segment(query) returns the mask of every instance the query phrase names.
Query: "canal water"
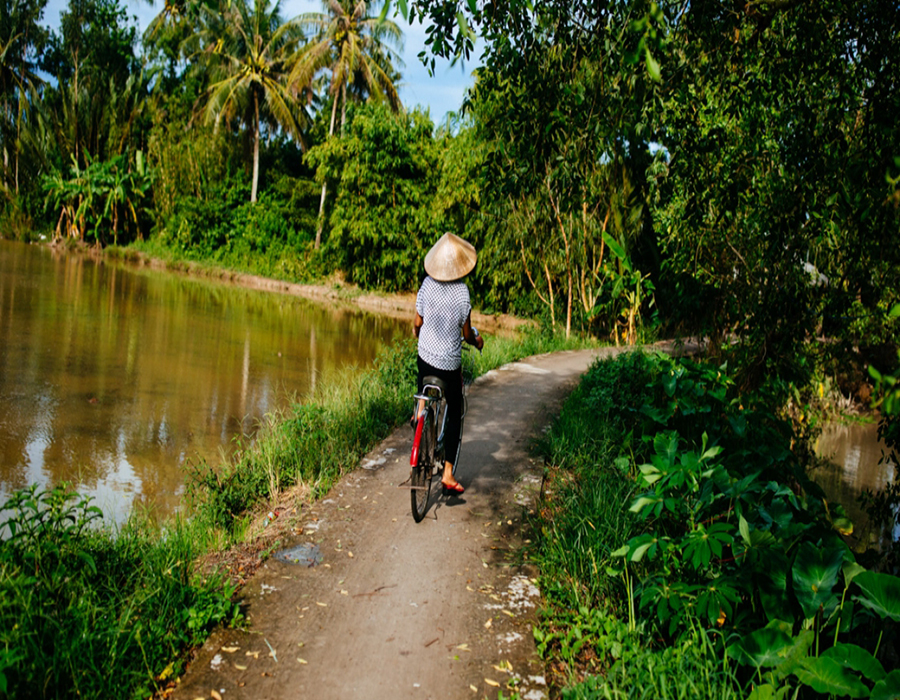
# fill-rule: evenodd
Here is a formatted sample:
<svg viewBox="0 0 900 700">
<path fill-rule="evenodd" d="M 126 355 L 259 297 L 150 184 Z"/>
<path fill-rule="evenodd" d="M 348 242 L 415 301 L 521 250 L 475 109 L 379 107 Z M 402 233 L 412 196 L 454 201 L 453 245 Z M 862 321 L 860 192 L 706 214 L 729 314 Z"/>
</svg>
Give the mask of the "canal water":
<svg viewBox="0 0 900 700">
<path fill-rule="evenodd" d="M 0 240 L 0 505 L 13 491 L 33 484 L 51 485 L 69 481 L 79 492 L 93 497 L 108 519 L 121 523 L 136 504 L 145 504 L 162 516 L 177 510 L 184 487 L 186 465 L 204 459 L 216 462 L 241 439 L 251 435 L 264 414 L 305 396 L 323 376 L 347 366 L 369 366 L 380 348 L 409 333 L 409 323 L 360 311 L 354 307 L 333 306 L 94 259 L 64 251 Z"/>
<path fill-rule="evenodd" d="M 858 502 L 859 496 L 865 491 L 876 492 L 894 480 L 895 467 L 892 461 L 882 459 L 886 450 L 878 438 L 876 422 L 854 423 L 847 424 L 833 423 L 826 426 L 815 444 L 816 453 L 828 461 L 826 465 L 814 470 L 810 475 L 824 490 L 829 500 L 843 505 L 854 524 L 854 539 L 864 532 L 866 524 L 866 515 Z"/>
</svg>

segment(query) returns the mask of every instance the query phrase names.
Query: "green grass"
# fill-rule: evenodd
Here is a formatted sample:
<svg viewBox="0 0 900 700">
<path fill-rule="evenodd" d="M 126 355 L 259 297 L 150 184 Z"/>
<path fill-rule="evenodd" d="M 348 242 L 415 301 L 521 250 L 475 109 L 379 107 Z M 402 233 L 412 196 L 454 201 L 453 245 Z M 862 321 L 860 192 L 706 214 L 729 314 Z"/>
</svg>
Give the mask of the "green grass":
<svg viewBox="0 0 900 700">
<path fill-rule="evenodd" d="M 629 657 L 616 662 L 603 676 L 592 676 L 563 690 L 561 696 L 563 700 L 683 700 L 736 700 L 745 697 L 732 673 L 722 665 L 709 641 L 698 633 L 677 646 L 660 650 L 637 647 Z"/>
<path fill-rule="evenodd" d="M 33 487 L 15 494 L 4 507 L 14 515 L 2 525 L 0 547 L 0 696 L 20 698 L 147 698 L 165 677 L 179 674 L 185 648 L 201 643 L 216 623 L 238 619 L 238 608 L 232 600 L 233 590 L 217 576 L 203 580 L 194 574 L 193 561 L 206 549 L 203 529 L 176 519 L 163 531 L 136 514 L 118 533 L 99 525 L 100 511 L 61 487 L 45 492 Z"/>
</svg>

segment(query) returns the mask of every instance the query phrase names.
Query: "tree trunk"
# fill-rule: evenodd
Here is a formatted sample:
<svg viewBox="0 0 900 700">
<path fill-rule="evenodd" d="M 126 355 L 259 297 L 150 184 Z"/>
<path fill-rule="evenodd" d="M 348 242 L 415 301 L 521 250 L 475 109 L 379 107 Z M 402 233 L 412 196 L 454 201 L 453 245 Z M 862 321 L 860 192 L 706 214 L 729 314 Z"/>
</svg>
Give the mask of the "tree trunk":
<svg viewBox="0 0 900 700">
<path fill-rule="evenodd" d="M 254 90 L 255 127 L 254 135 L 253 156 L 253 169 L 251 199 L 251 203 L 256 203 L 257 199 L 259 168 L 259 150 L 260 130 L 259 107 L 259 97 L 258 92 Z"/>
<path fill-rule="evenodd" d="M 551 321 L 551 327 L 555 329 L 555 310 L 552 281 L 548 265 L 547 266 L 546 259 L 544 263 L 544 268 L 548 286 L 548 297 L 550 301 Z"/>
<path fill-rule="evenodd" d="M 319 249 L 321 242 L 321 236 L 324 225 L 324 207 L 326 199 L 327 187 L 327 179 L 323 179 L 318 218 L 318 223 L 314 247 L 315 249 Z M 329 139 L 333 136 L 338 99 L 338 96 L 336 92 L 331 115 L 329 134 Z"/>
</svg>

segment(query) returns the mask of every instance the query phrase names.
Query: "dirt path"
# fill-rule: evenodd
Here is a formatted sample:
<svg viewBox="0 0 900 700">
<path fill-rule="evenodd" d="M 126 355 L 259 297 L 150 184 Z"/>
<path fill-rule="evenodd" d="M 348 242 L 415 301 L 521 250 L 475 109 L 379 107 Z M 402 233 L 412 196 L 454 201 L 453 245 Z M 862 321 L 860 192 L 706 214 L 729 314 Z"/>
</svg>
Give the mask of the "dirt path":
<svg viewBox="0 0 900 700">
<path fill-rule="evenodd" d="M 314 697 L 318 700 L 464 699 L 495 697 L 514 682 L 523 699 L 546 698 L 547 692 L 530 628 L 537 600 L 533 566 L 516 564 L 510 555 L 521 546 L 523 511 L 532 507 L 541 487 L 541 466 L 528 457 L 528 440 L 548 423 L 562 398 L 598 354 L 613 354 L 611 350 L 568 352 L 534 357 L 489 373 L 471 387 L 458 479 L 467 487 L 464 496 L 447 498 L 434 486 L 427 518 L 417 525 L 410 516 L 409 491 L 396 488 L 408 477 L 412 432 L 407 425 L 397 430 L 336 486 L 328 498 L 302 511 L 292 544 L 316 544 L 324 558 L 318 566 L 305 567 L 269 559 L 243 589 L 249 621 L 246 631 L 218 631 L 211 637 L 183 678 L 173 698 L 273 699 Z"/>
</svg>

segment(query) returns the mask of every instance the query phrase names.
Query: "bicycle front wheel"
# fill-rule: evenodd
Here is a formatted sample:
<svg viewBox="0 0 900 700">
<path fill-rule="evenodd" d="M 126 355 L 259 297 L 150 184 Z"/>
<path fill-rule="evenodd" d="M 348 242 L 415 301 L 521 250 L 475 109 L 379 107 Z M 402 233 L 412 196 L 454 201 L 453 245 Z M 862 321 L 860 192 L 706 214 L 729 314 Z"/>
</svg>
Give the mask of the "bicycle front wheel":
<svg viewBox="0 0 900 700">
<path fill-rule="evenodd" d="M 435 442 L 436 438 L 434 412 L 429 407 L 425 414 L 420 440 L 417 463 L 412 469 L 411 482 L 411 504 L 412 514 L 415 522 L 419 522 L 423 519 L 428 507 L 433 473 Z"/>
</svg>

